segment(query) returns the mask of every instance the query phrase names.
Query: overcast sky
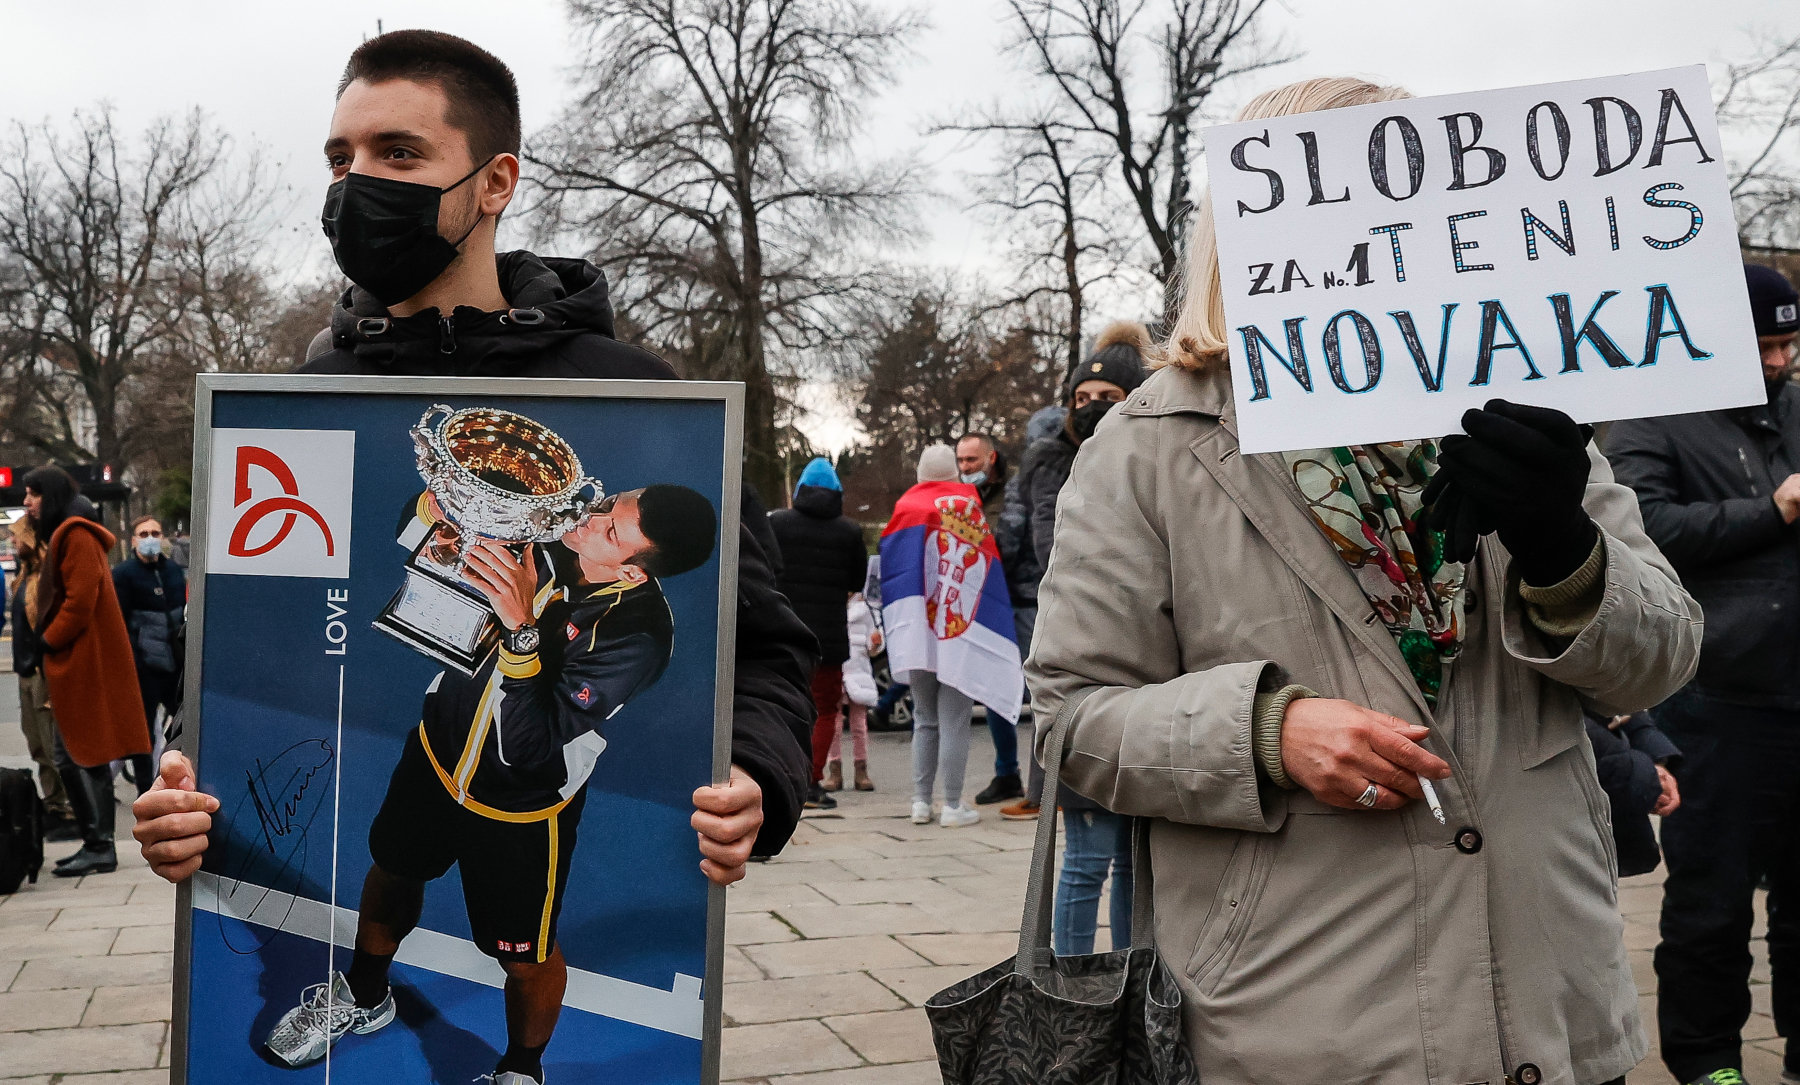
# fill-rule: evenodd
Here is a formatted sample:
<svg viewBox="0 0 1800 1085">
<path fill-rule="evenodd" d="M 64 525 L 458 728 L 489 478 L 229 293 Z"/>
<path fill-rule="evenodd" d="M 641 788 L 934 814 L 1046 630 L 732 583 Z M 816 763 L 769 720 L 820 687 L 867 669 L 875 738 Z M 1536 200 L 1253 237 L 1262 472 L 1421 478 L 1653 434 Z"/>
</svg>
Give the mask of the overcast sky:
<svg viewBox="0 0 1800 1085">
<path fill-rule="evenodd" d="M 230 0 L 163 0 L 159 2 L 0 0 L 8 62 L 0 66 L 0 116 L 31 123 L 108 100 L 132 129 L 161 114 L 201 107 L 242 144 L 259 143 L 281 166 L 288 192 L 282 236 L 285 267 L 327 272 L 330 259 L 315 218 L 327 179 L 321 152 L 336 79 L 350 50 L 377 27 L 426 26 L 467 36 L 499 55 L 519 76 L 527 133 L 553 121 L 564 99 L 573 55 L 561 4 L 552 0 L 360 0 L 322 0 L 280 5 Z M 1713 65 L 1745 56 L 1754 46 L 1747 29 L 1785 37 L 1800 32 L 1800 2 L 1781 0 L 1512 0 L 1500 5 L 1427 0 L 1277 0 L 1272 25 L 1306 55 L 1297 63 L 1256 76 L 1240 96 L 1311 74 L 1365 74 L 1427 94 L 1569 79 L 1702 62 Z M 931 21 L 895 84 L 870 110 L 868 145 L 888 152 L 920 144 L 924 126 L 962 110 L 1031 92 L 1004 53 L 1008 37 L 1003 0 L 925 0 L 914 5 Z M 914 259 L 991 273 L 990 240 L 963 211 L 962 171 L 981 166 L 980 154 L 939 141 L 922 144 L 941 194 L 921 209 L 927 237 Z M 833 447 L 849 436 L 842 419 L 825 410 L 808 428 Z"/>
</svg>

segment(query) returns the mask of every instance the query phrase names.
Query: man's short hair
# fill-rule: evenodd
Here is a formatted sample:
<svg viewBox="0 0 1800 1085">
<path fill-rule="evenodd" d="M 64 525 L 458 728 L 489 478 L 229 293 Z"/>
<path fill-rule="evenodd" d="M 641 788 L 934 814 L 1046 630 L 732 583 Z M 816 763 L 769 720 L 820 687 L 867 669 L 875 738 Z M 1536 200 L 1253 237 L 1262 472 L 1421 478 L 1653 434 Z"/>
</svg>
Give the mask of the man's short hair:
<svg viewBox="0 0 1800 1085">
<path fill-rule="evenodd" d="M 437 31 L 412 29 L 394 31 L 366 40 L 351 54 L 337 91 L 340 97 L 351 82 L 360 79 L 374 84 L 399 78 L 440 88 L 448 100 L 447 121 L 466 135 L 473 163 L 482 163 L 501 153 L 519 154 L 521 146 L 521 124 L 517 84 L 509 68 L 498 58 L 463 38 Z"/>
<path fill-rule="evenodd" d="M 998 446 L 991 436 L 978 432 L 965 433 L 958 441 L 959 445 L 963 441 L 974 439 L 980 442 L 986 451 L 993 452 L 998 451 Z"/>
<path fill-rule="evenodd" d="M 652 545 L 634 556 L 632 562 L 659 579 L 681 574 L 700 566 L 712 555 L 717 528 L 717 517 L 712 505 L 706 498 L 694 490 L 679 485 L 660 484 L 647 487 L 638 496 L 639 526 Z"/>
<path fill-rule="evenodd" d="M 129 530 L 134 534 L 139 527 L 148 522 L 154 522 L 158 524 L 159 529 L 163 527 L 162 518 L 154 514 L 145 514 L 138 517 L 131 521 Z"/>
</svg>

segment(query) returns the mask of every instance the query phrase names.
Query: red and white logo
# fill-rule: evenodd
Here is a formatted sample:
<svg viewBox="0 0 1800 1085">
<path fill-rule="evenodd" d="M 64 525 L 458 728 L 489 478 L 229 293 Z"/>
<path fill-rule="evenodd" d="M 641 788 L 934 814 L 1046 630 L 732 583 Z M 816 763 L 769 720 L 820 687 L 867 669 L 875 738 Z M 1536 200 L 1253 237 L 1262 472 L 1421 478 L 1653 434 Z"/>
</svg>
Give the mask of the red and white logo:
<svg viewBox="0 0 1800 1085">
<path fill-rule="evenodd" d="M 210 572 L 249 575 L 344 578 L 349 575 L 350 520 L 354 475 L 354 431 L 217 429 L 213 433 L 208 522 Z"/>
</svg>

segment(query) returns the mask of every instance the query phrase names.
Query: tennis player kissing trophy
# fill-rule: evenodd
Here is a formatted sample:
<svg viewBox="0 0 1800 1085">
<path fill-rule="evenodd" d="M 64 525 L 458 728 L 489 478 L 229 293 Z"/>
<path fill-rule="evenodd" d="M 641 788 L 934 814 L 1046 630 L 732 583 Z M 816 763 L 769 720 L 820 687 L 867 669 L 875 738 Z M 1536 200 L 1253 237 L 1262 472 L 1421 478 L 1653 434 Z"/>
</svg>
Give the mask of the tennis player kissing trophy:
<svg viewBox="0 0 1800 1085">
<path fill-rule="evenodd" d="M 373 624 L 378 629 L 468 676 L 497 641 L 499 631 L 489 602 L 461 574 L 468 549 L 485 538 L 521 547 L 528 542 L 552 542 L 572 530 L 603 493 L 599 480 L 585 476 L 577 454 L 563 438 L 540 423 L 513 412 L 481 407 L 454 410 L 445 404 L 433 404 L 410 431 L 417 450 L 417 468 L 427 487 L 419 498 L 419 520 L 433 526 L 413 548 L 402 585 Z"/>
</svg>

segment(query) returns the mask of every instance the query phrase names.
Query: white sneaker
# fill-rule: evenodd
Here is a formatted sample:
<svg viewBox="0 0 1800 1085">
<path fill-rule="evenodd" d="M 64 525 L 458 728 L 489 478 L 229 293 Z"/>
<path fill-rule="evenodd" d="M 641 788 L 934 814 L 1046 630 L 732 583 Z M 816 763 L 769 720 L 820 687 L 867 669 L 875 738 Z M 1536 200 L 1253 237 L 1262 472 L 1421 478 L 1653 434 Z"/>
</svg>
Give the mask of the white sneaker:
<svg viewBox="0 0 1800 1085">
<path fill-rule="evenodd" d="M 946 806 L 942 809 L 939 820 L 940 827 L 963 827 L 975 824 L 981 820 L 980 813 L 973 808 L 959 804 L 955 806 Z"/>
<path fill-rule="evenodd" d="M 539 1081 L 525 1074 L 507 1071 L 484 1075 L 475 1079 L 476 1082 L 490 1082 L 494 1085 L 540 1085 Z"/>
<path fill-rule="evenodd" d="M 305 988 L 300 1005 L 283 1015 L 265 1041 L 265 1047 L 280 1061 L 291 1067 L 300 1067 L 319 1060 L 345 1033 L 366 1034 L 379 1030 L 395 1018 L 395 1006 L 391 990 L 380 1005 L 371 1009 L 358 1008 L 344 973 L 333 971 L 331 981 Z"/>
<path fill-rule="evenodd" d="M 916 800 L 912 803 L 911 822 L 917 825 L 929 824 L 932 820 L 932 810 L 930 802 Z"/>
</svg>

